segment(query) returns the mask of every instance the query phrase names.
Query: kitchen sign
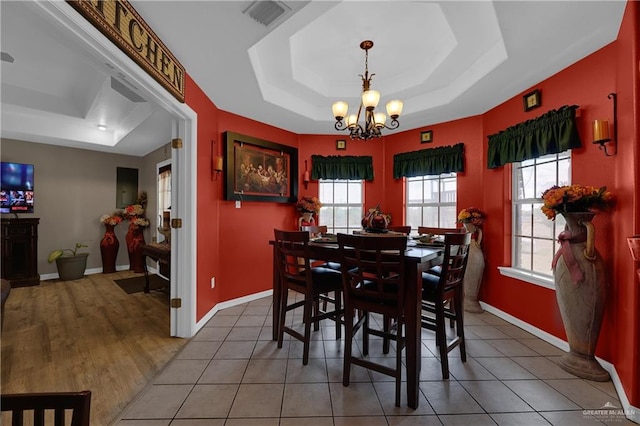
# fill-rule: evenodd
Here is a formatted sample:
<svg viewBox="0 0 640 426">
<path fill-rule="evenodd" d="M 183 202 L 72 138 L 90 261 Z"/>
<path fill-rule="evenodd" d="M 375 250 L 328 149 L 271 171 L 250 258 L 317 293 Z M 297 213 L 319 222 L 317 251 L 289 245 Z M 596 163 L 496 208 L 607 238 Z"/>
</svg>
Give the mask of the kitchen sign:
<svg viewBox="0 0 640 426">
<path fill-rule="evenodd" d="M 67 0 L 67 2 L 106 36 L 181 102 L 184 102 L 184 85 L 185 69 L 160 40 L 127 0 Z"/>
</svg>

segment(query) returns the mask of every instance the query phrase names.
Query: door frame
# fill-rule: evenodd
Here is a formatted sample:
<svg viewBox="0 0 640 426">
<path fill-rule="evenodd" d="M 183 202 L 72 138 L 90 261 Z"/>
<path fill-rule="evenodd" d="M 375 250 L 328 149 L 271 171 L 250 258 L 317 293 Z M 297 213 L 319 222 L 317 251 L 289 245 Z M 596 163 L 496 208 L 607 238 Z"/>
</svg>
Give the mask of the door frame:
<svg viewBox="0 0 640 426">
<path fill-rule="evenodd" d="M 196 248 L 197 216 L 195 206 L 197 206 L 196 152 L 197 134 L 197 114 L 184 103 L 180 102 L 66 2 L 53 0 L 32 2 L 35 13 L 41 13 L 54 24 L 74 35 L 86 48 L 98 58 L 109 63 L 122 73 L 144 93 L 145 97 L 170 113 L 174 118 L 175 125 L 171 138 L 182 138 L 182 149 L 172 149 L 172 183 L 175 183 L 175 208 L 172 204 L 172 218 L 182 218 L 182 227 L 172 231 L 171 250 L 177 255 L 172 257 L 171 280 L 171 298 L 181 299 L 181 308 L 171 308 L 171 336 L 186 338 L 194 336 L 196 332 Z"/>
</svg>

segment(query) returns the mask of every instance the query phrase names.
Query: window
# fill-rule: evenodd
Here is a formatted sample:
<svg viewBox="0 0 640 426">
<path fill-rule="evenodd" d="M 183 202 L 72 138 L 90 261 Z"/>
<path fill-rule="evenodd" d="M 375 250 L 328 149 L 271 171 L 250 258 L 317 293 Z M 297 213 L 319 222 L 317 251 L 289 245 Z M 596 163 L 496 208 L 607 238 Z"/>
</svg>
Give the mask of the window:
<svg viewBox="0 0 640 426">
<path fill-rule="evenodd" d="M 561 153 L 548 155 L 518 163 L 513 163 L 513 214 L 512 267 L 531 273 L 551 277 L 551 263 L 556 250 L 555 239 L 559 232 L 564 229 L 564 219 L 560 214 L 555 221 L 550 221 L 541 211 L 542 201 L 541 196 L 545 190 L 554 185 L 570 185 L 570 150 Z"/>
<path fill-rule="evenodd" d="M 363 216 L 363 181 L 359 180 L 329 180 L 321 179 L 319 183 L 319 198 L 322 204 L 319 216 L 319 224 L 327 226 L 330 233 L 346 233 L 351 234 L 353 231 L 361 229 L 361 220 Z"/>
<path fill-rule="evenodd" d="M 450 228 L 455 226 L 457 218 L 456 206 L 457 190 L 457 180 L 456 173 L 446 173 L 438 175 L 413 177 L 406 179 L 406 223 L 416 230 L 418 226 L 441 227 L 445 227 Z"/>
</svg>

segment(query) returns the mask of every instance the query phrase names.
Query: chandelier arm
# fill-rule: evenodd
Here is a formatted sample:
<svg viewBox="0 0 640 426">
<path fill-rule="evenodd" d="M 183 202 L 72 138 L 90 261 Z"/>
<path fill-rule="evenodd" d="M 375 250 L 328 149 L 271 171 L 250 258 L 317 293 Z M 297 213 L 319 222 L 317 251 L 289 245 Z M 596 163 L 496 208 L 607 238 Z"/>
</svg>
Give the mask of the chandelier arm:
<svg viewBox="0 0 640 426">
<path fill-rule="evenodd" d="M 336 120 L 335 124 L 334 126 L 336 130 L 341 131 L 346 129 L 347 128 L 346 124 L 344 120 Z"/>
<path fill-rule="evenodd" d="M 399 128 L 399 121 L 396 119 L 392 119 L 389 126 L 388 127 L 385 123 L 384 127 L 387 129 L 392 130 Z"/>
</svg>

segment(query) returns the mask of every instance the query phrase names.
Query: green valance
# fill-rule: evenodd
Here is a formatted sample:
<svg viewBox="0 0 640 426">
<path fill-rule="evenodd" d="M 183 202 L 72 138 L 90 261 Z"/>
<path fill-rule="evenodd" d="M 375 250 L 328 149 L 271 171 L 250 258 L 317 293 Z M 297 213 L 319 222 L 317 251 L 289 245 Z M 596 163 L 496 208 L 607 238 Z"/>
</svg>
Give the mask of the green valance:
<svg viewBox="0 0 640 426">
<path fill-rule="evenodd" d="M 393 174 L 394 178 L 435 175 L 439 175 L 443 173 L 460 172 L 464 172 L 464 143 L 459 143 L 454 145 L 403 153 L 394 155 Z"/>
<path fill-rule="evenodd" d="M 373 169 L 373 162 L 371 156 L 330 156 L 326 157 L 318 155 L 311 155 L 312 162 L 311 177 L 313 180 L 324 179 L 357 180 L 373 180 L 374 176 Z"/>
<path fill-rule="evenodd" d="M 488 136 L 488 168 L 496 168 L 507 163 L 518 162 L 539 157 L 544 155 L 558 153 L 582 146 L 575 120 L 575 110 L 579 107 L 575 105 L 569 106 L 565 105 L 557 110 L 552 110 L 534 119 L 515 125 L 493 135 Z"/>
</svg>

